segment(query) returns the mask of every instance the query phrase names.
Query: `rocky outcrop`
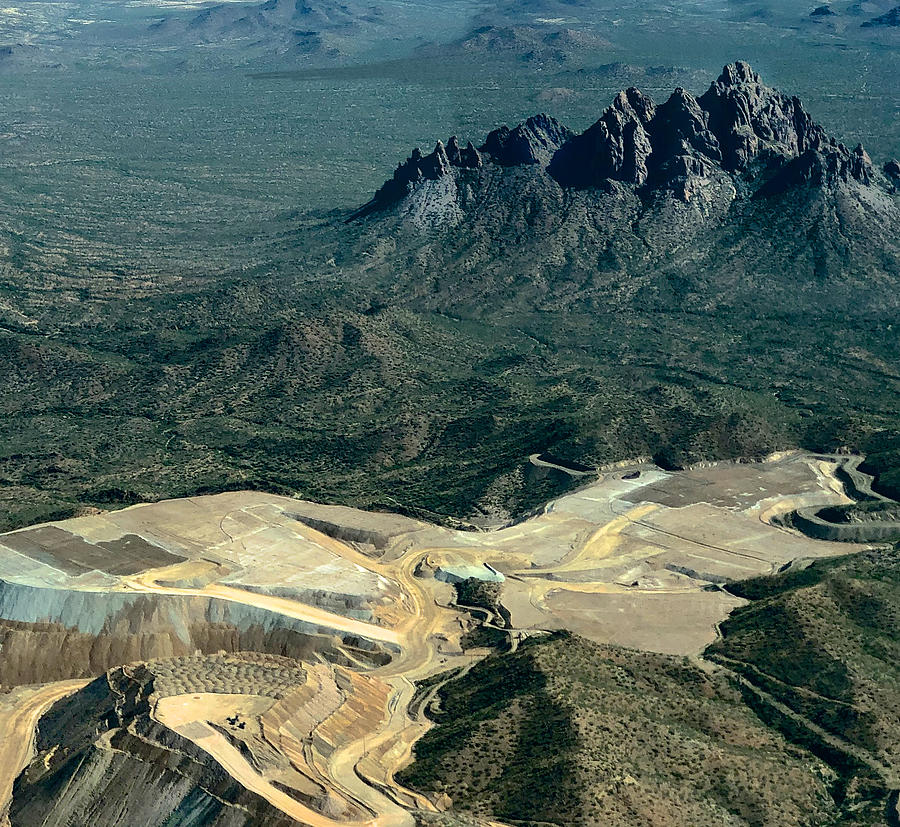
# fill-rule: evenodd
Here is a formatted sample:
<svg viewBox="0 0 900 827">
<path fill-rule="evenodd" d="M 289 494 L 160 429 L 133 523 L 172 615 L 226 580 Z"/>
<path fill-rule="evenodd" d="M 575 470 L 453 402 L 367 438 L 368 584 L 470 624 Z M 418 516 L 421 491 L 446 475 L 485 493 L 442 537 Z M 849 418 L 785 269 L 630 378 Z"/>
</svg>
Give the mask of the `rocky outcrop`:
<svg viewBox="0 0 900 827">
<path fill-rule="evenodd" d="M 465 147 L 461 147 L 456 136 L 451 137 L 446 146 L 439 140 L 431 154 L 423 155 L 419 148 L 414 149 L 410 157 L 398 166 L 393 175 L 376 193 L 372 200 L 353 216 L 360 217 L 395 204 L 403 199 L 424 182 L 442 180 L 456 170 L 478 170 L 484 165 L 484 155 L 491 163 L 504 167 L 528 165 L 547 165 L 555 152 L 574 134 L 551 117 L 542 114 L 531 118 L 513 129 L 503 126 L 491 132 L 482 146 L 477 149 L 470 140 Z"/>
<path fill-rule="evenodd" d="M 493 162 L 502 166 L 513 166 L 537 164 L 546 165 L 561 146 L 573 136 L 572 132 L 548 115 L 542 114 L 530 118 L 510 131 L 506 125 L 489 133 L 481 151 L 489 155 Z"/>
<path fill-rule="evenodd" d="M 744 169 L 753 160 L 765 152 L 793 158 L 810 148 L 817 149 L 827 140 L 824 131 L 814 123 L 797 98 L 790 98 L 762 85 L 759 76 L 743 61 L 725 67 L 721 75 L 698 102 L 708 114 L 710 125 L 720 144 L 723 167 L 732 171 Z"/>
<path fill-rule="evenodd" d="M 373 202 L 366 208 L 380 217 L 357 227 L 367 251 L 385 234 L 410 247 L 404 261 L 405 282 L 392 294 L 397 302 L 421 302 L 446 310 L 466 304 L 476 314 L 493 313 L 494 303 L 565 307 L 583 302 L 599 307 L 622 306 L 628 314 L 648 303 L 663 311 L 691 306 L 699 313 L 726 306 L 772 311 L 779 306 L 814 313 L 883 313 L 897 304 L 896 281 L 900 259 L 900 187 L 870 159 L 862 146 L 847 148 L 818 125 L 797 99 L 767 87 L 748 64 L 729 64 L 700 97 L 678 88 L 659 104 L 634 87 L 619 93 L 601 117 L 585 131 L 566 140 L 544 164 L 534 153 L 516 165 L 503 153 L 516 130 L 501 130 L 485 145 L 478 171 L 453 168 L 436 180 L 413 184 L 399 204 Z M 385 290 L 395 290 L 396 266 L 384 262 Z M 518 135 L 534 135 L 534 123 L 524 124 Z"/>
<path fill-rule="evenodd" d="M 721 150 L 723 167 L 730 171 L 742 171 L 757 159 L 794 159 L 812 151 L 824 156 L 823 167 L 843 181 L 855 180 L 869 184 L 872 171 L 871 161 L 861 146 L 852 151 L 828 135 L 805 110 L 797 97 L 789 97 L 762 84 L 760 77 L 743 61 L 725 67 L 720 77 L 698 101 L 708 114 L 710 127 L 717 137 Z"/>
<path fill-rule="evenodd" d="M 389 206 L 414 191 L 419 182 L 451 175 L 455 168 L 478 168 L 483 162 L 501 167 L 531 166 L 546 171 L 563 189 L 605 189 L 615 181 L 638 189 L 646 187 L 669 191 L 682 201 L 688 201 L 712 179 L 745 172 L 752 167 L 773 168 L 776 176 L 761 192 L 771 194 L 805 182 L 823 185 L 836 182 L 870 184 L 874 174 L 871 160 L 861 145 L 852 151 L 825 132 L 806 111 L 797 97 L 787 96 L 765 85 L 748 64 L 740 61 L 726 66 L 718 78 L 699 99 L 679 87 L 659 106 L 635 87 L 620 92 L 598 121 L 578 136 L 547 115 L 535 116 L 513 129 L 504 126 L 490 133 L 479 153 L 470 145 L 462 152 L 454 139 L 447 149 L 439 142 L 434 152 L 424 157 L 417 149 L 358 215 Z"/>
<path fill-rule="evenodd" d="M 549 172 L 563 187 L 600 187 L 605 180 L 613 179 L 641 186 L 648 178 L 648 160 L 652 150 L 649 127 L 655 113 L 654 103 L 637 89 L 632 88 L 618 94 L 612 105 L 594 125 L 568 142 L 551 161 Z"/>
<path fill-rule="evenodd" d="M 813 149 L 806 150 L 803 154 L 789 162 L 757 192 L 757 196 L 770 196 L 780 194 L 807 183 L 817 186 L 824 186 L 836 180 L 847 182 L 852 179 L 868 184 L 871 180 L 872 170 L 871 160 L 860 144 L 851 154 L 832 152 L 823 153 Z"/>
<path fill-rule="evenodd" d="M 861 28 L 887 28 L 900 27 L 900 6 L 896 6 L 887 12 L 861 24 Z"/>
<path fill-rule="evenodd" d="M 372 200 L 353 217 L 360 217 L 399 202 L 413 191 L 417 185 L 424 181 L 436 181 L 449 174 L 453 168 L 476 170 L 482 166 L 482 157 L 470 140 L 464 148 L 460 147 L 457 137 L 452 135 L 446 146 L 439 140 L 431 153 L 424 156 L 419 148 L 415 148 L 408 159 L 397 167 L 392 178 L 387 181 L 376 193 Z"/>
</svg>

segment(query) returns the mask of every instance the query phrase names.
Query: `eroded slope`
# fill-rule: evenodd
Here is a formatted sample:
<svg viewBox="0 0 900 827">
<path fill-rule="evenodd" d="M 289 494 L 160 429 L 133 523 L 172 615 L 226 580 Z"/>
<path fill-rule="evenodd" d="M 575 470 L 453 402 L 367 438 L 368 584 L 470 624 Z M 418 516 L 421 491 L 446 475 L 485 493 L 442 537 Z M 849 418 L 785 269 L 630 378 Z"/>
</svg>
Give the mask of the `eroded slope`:
<svg viewBox="0 0 900 827">
<path fill-rule="evenodd" d="M 755 801 L 772 823 L 824 823 L 846 805 L 880 800 L 879 775 L 865 775 L 852 789 L 831 756 L 793 752 L 753 720 L 738 691 L 681 656 L 696 657 L 715 637 L 718 624 L 747 599 L 726 590 L 730 583 L 802 560 L 833 557 L 849 548 L 800 535 L 779 519 L 794 508 L 849 502 L 840 477 L 846 458 L 795 452 L 748 464 L 723 462 L 674 473 L 642 461 L 602 470 L 568 469 L 555 458 L 533 457 L 534 467 L 575 474 L 583 486 L 524 520 L 481 531 L 456 530 L 388 513 L 371 514 L 250 491 L 147 504 L 0 536 L 0 624 L 6 681 L 19 684 L 54 667 L 87 676 L 120 662 L 107 676 L 56 707 L 39 727 L 38 753 L 15 789 L 12 822 L 90 817 L 98 826 L 116 823 L 111 783 L 127 783 L 121 807 L 154 825 L 196 809 L 199 818 L 251 825 L 272 808 L 301 824 L 410 827 L 416 812 L 439 812 L 451 804 L 515 820 L 538 800 L 588 824 L 595 818 L 671 819 L 677 801 L 689 823 L 748 823 Z M 486 763 L 470 780 L 450 775 L 444 786 L 411 790 L 404 781 L 427 767 L 429 743 L 451 752 L 459 737 Z M 433 726 L 428 716 L 451 704 L 457 684 L 472 694 L 462 705 L 488 704 L 480 719 L 446 714 L 431 740 L 419 741 Z M 594 641 L 553 638 L 566 652 L 560 669 L 532 658 L 550 631 L 575 631 Z M 28 756 L 28 708 L 0 719 L 15 741 L 14 768 Z M 171 796 L 153 804 L 156 765 L 175 768 Z M 441 772 L 470 773 L 467 762 L 447 759 Z M 420 742 L 426 762 L 400 774 Z M 720 763 L 730 775 L 718 787 L 709 772 Z M 770 765 L 787 762 L 789 774 L 773 781 Z M 661 775 L 665 793 L 651 796 L 651 774 Z M 476 666 L 491 649 L 511 653 Z M 660 654 L 641 654 L 609 644 L 640 646 Z M 144 568 L 134 550 L 150 549 Z M 700 763 L 696 776 L 678 769 Z"/>
</svg>

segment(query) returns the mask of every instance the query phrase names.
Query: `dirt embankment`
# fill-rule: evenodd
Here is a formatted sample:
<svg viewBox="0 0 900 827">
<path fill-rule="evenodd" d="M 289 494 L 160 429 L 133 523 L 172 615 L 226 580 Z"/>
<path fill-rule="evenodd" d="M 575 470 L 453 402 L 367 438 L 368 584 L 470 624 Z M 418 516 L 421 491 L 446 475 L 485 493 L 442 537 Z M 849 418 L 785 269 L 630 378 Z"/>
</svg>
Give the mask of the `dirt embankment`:
<svg viewBox="0 0 900 827">
<path fill-rule="evenodd" d="M 7 827 L 9 823 L 7 815 L 15 779 L 30 759 L 33 746 L 35 726 L 44 712 L 58 700 L 82 688 L 86 682 L 82 680 L 70 680 L 53 683 L 48 686 L 20 688 L 5 696 L 0 696 L 0 827 Z"/>
</svg>

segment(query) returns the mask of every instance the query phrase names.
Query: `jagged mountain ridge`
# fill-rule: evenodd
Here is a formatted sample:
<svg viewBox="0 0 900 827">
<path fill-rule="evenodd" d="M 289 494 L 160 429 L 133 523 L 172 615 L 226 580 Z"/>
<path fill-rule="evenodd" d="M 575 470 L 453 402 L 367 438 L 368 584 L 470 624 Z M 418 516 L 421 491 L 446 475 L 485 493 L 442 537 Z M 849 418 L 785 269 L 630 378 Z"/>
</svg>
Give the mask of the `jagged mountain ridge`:
<svg viewBox="0 0 900 827">
<path fill-rule="evenodd" d="M 796 162 L 795 170 L 818 168 L 830 179 L 872 183 L 873 164 L 861 144 L 851 151 L 814 122 L 797 97 L 789 97 L 766 86 L 746 62 L 726 66 L 720 78 L 698 99 L 680 87 L 660 106 L 634 87 L 619 93 L 601 118 L 592 127 L 577 135 L 546 114 L 532 117 L 512 130 L 504 126 L 492 131 L 478 151 L 470 141 L 465 153 L 460 152 L 457 137 L 451 137 L 447 147 L 439 140 L 433 152 L 425 156 L 417 149 L 373 199 L 371 207 L 384 207 L 401 195 L 410 195 L 418 180 L 439 178 L 455 168 L 474 169 L 482 166 L 481 152 L 488 156 L 487 161 L 503 166 L 540 163 L 563 188 L 603 187 L 613 180 L 640 186 L 665 183 L 689 175 L 705 177 L 714 165 L 731 174 L 745 169 L 756 159 L 777 158 Z"/>
<path fill-rule="evenodd" d="M 868 185 L 849 174 L 856 152 L 828 144 L 805 155 L 820 164 L 818 181 L 787 143 L 744 129 L 762 151 L 737 173 L 706 155 L 700 137 L 676 145 L 678 156 L 703 165 L 705 176 L 656 175 L 640 186 L 610 177 L 596 187 L 562 187 L 547 169 L 572 134 L 548 118 L 497 132 L 488 149 L 450 141 L 430 171 L 423 155 L 395 177 L 394 194 L 371 203 L 364 217 L 345 223 L 343 212 L 317 216 L 266 249 L 267 271 L 239 271 L 221 278 L 70 300 L 68 282 L 35 270 L 12 281 L 19 316 L 6 312 L 3 434 L 9 447 L 0 492 L 9 528 L 88 506 L 107 507 L 112 489 L 152 499 L 224 487 L 270 487 L 314 499 L 371 507 L 425 508 L 430 514 L 515 516 L 552 497 L 567 480 L 536 478 L 527 457 L 542 450 L 589 466 L 649 454 L 673 464 L 725 457 L 753 457 L 797 445 L 825 451 L 847 446 L 865 453 L 896 438 L 900 356 L 895 328 L 900 290 L 900 221 L 896 188 L 873 164 Z M 764 99 L 785 107 L 792 100 L 773 92 Z"/>
<path fill-rule="evenodd" d="M 354 217 L 368 217 L 368 232 L 379 235 L 392 220 L 419 235 L 405 290 L 433 306 L 457 306 L 468 297 L 475 306 L 501 291 L 512 298 L 540 304 L 578 301 L 633 307 L 634 302 L 699 309 L 781 299 L 794 301 L 798 311 L 895 311 L 900 264 L 900 211 L 890 165 L 879 171 L 861 145 L 851 150 L 818 125 L 799 100 L 767 87 L 746 62 L 730 64 L 700 98 L 679 88 L 661 105 L 634 88 L 621 92 L 598 121 L 579 135 L 543 114 L 510 129 L 503 127 L 490 133 L 483 145 L 462 150 L 456 137 L 427 155 L 416 151 Z M 434 283 L 435 271 L 447 282 L 454 271 L 465 281 L 444 297 Z"/>
</svg>

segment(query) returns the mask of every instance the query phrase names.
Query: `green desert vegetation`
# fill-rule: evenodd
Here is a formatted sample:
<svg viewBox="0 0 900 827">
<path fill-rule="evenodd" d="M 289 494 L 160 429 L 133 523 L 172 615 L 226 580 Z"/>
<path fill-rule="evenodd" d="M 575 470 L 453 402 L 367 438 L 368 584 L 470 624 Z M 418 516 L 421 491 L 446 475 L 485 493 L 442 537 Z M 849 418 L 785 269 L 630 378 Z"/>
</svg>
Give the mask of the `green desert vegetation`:
<svg viewBox="0 0 900 827">
<path fill-rule="evenodd" d="M 737 672 L 760 693 L 754 700 L 762 716 L 797 740 L 805 740 L 843 772 L 842 784 L 851 792 L 868 787 L 872 793 L 880 788 L 896 789 L 900 748 L 900 546 L 811 563 L 808 567 L 729 586 L 730 590 L 753 601 L 747 606 L 736 610 L 721 627 L 722 638 L 708 649 L 705 656 Z M 786 717 L 765 700 L 772 697 L 799 716 Z M 802 720 L 814 722 L 816 729 L 803 729 Z"/>
<path fill-rule="evenodd" d="M 393 34 L 427 33 L 437 42 L 378 40 L 383 23 L 318 50 L 283 53 L 269 41 L 215 36 L 201 50 L 189 42 L 232 13 L 223 7 L 191 26 L 192 10 L 159 10 L 80 2 L 71 16 L 56 3 L 34 0 L 27 14 L 3 15 L 5 42 L 2 54 L 3 179 L 0 187 L 0 528 L 10 528 L 99 508 L 213 490 L 256 487 L 334 502 L 401 509 L 424 516 L 516 516 L 561 492 L 572 479 L 527 466 L 528 454 L 541 450 L 587 466 L 650 453 L 670 467 L 701 458 L 755 456 L 783 447 L 850 448 L 870 452 L 883 486 L 899 490 L 896 308 L 835 313 L 827 298 L 841 289 L 862 309 L 869 289 L 893 295 L 888 238 L 856 239 L 859 227 L 829 222 L 830 210 L 802 194 L 788 202 L 745 199 L 732 205 L 733 227 L 717 235 L 665 216 L 631 232 L 634 217 L 614 204 L 589 204 L 584 225 L 553 236 L 551 219 L 579 205 L 528 190 L 516 215 L 476 201 L 477 221 L 409 237 L 389 222 L 363 228 L 342 222 L 382 184 L 413 146 L 429 147 L 452 131 L 479 144 L 489 130 L 545 110 L 575 130 L 593 123 L 620 89 L 638 85 L 659 103 L 678 85 L 700 94 L 724 62 L 744 56 L 767 67 L 768 81 L 802 97 L 811 113 L 850 147 L 862 139 L 877 167 L 896 153 L 900 124 L 888 102 L 896 85 L 898 51 L 882 42 L 894 32 L 860 28 L 851 8 L 814 20 L 804 4 L 764 3 L 751 14 L 738 3 L 713 15 L 647 2 L 616 4 L 614 27 L 604 3 L 444 4 L 412 3 Z M 607 216 L 623 218 L 617 244 L 595 234 Z M 535 9 L 547 6 L 547 23 L 534 26 Z M 849 23 L 838 38 L 823 24 Z M 499 214 L 506 238 L 490 222 Z"/>
<path fill-rule="evenodd" d="M 783 573 L 731 584 L 727 589 L 750 601 L 721 624 L 721 638 L 707 649 L 702 662 L 594 644 L 567 633 L 527 640 L 515 653 L 493 655 L 465 675 L 442 686 L 433 714 L 438 725 L 415 746 L 415 762 L 403 772 L 404 782 L 416 788 L 451 795 L 456 810 L 517 824 L 617 824 L 878 825 L 894 822 L 900 743 L 900 547 L 885 548 L 793 565 Z"/>
<path fill-rule="evenodd" d="M 578 482 L 560 472 L 528 466 L 528 454 L 543 450 L 590 465 L 650 454 L 670 468 L 708 458 L 751 457 L 799 445 L 819 450 L 862 449 L 895 433 L 895 387 L 870 372 L 869 360 L 891 360 L 894 346 L 877 326 L 831 318 L 833 343 L 821 346 L 822 319 L 776 318 L 748 321 L 720 313 L 714 322 L 675 312 L 524 313 L 475 325 L 430 311 L 386 308 L 353 317 L 357 337 L 344 338 L 345 321 L 295 309 L 296 292 L 272 289 L 266 301 L 269 330 L 260 330 L 259 315 L 223 285 L 223 293 L 133 299 L 137 313 L 109 301 L 104 321 L 85 329 L 50 310 L 52 337 L 0 330 L 0 344 L 7 355 L 0 423 L 0 528 L 10 528 L 97 508 L 226 489 L 261 488 L 327 502 L 401 510 L 427 519 L 484 515 L 505 518 L 526 512 Z M 896 457 L 888 451 L 870 459 L 881 484 L 892 485 Z M 161 345 L 162 331 L 194 328 L 175 352 Z M 134 318 L 154 318 L 159 335 L 131 330 Z M 858 387 L 853 396 L 835 393 L 836 387 Z M 751 329 L 736 340 L 731 331 L 749 324 Z M 869 355 L 847 360 L 850 347 Z"/>
<path fill-rule="evenodd" d="M 457 603 L 461 605 L 479 607 L 491 612 L 497 612 L 502 590 L 501 584 L 497 582 L 487 581 L 476 578 L 468 578 L 455 584 Z"/>
<path fill-rule="evenodd" d="M 515 653 L 492 656 L 441 689 L 437 726 L 415 745 L 415 762 L 402 773 L 402 782 L 419 789 L 448 794 L 458 811 L 515 824 L 602 825 L 805 825 L 850 824 L 830 794 L 838 774 L 823 762 L 767 728 L 743 702 L 739 691 L 724 674 L 711 673 L 684 659 L 595 644 L 564 632 L 547 638 L 527 640 Z"/>
</svg>

